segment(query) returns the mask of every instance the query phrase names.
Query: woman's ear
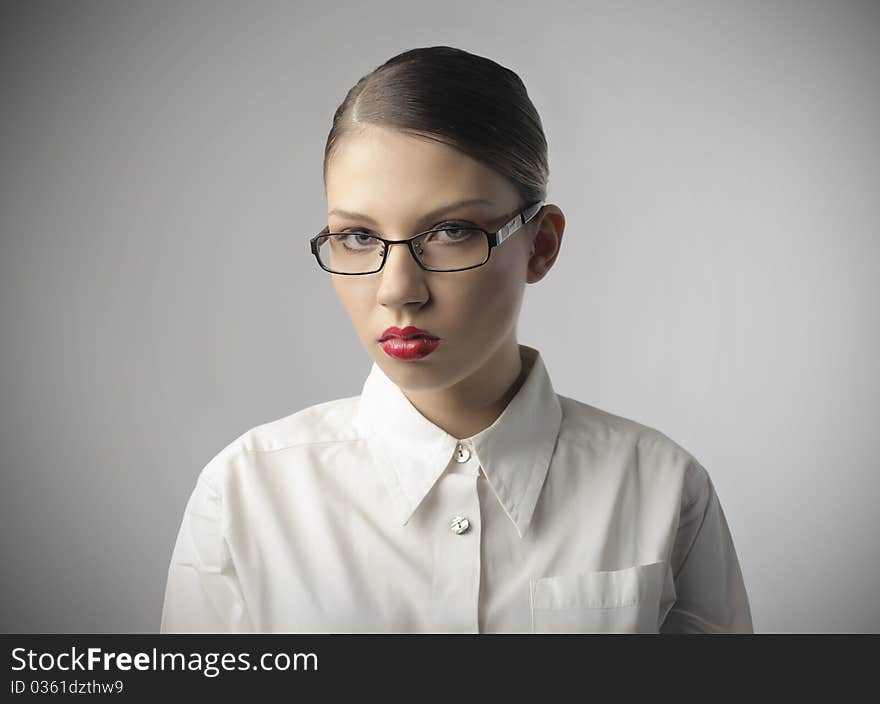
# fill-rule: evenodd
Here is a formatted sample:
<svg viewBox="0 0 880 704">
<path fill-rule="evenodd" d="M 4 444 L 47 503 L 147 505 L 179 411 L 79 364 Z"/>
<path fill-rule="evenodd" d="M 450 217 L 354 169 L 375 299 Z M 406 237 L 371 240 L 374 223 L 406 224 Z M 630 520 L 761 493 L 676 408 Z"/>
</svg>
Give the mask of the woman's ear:
<svg viewBox="0 0 880 704">
<path fill-rule="evenodd" d="M 545 206 L 545 211 L 542 216 L 531 244 L 531 253 L 529 263 L 530 274 L 526 282 L 534 283 L 542 279 L 553 265 L 558 256 L 565 225 L 565 216 L 557 206 L 551 204 Z M 537 251 L 540 242 L 542 256 L 532 261 Z"/>
</svg>

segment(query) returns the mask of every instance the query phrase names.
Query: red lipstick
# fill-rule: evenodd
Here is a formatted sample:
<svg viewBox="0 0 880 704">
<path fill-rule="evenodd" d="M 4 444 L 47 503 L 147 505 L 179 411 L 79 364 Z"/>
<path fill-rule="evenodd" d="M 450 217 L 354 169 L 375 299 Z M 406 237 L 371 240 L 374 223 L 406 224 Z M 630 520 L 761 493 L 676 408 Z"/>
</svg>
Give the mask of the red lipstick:
<svg viewBox="0 0 880 704">
<path fill-rule="evenodd" d="M 399 359 L 406 360 L 423 358 L 433 352 L 442 340 L 428 332 L 412 326 L 408 326 L 402 329 L 392 326 L 385 330 L 378 342 L 389 356 Z"/>
</svg>

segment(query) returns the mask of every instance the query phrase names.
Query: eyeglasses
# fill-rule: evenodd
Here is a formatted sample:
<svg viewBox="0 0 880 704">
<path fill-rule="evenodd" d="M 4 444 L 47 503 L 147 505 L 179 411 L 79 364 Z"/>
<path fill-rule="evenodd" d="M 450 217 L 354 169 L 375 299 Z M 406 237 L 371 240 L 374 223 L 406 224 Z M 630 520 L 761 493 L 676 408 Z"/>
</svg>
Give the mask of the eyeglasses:
<svg viewBox="0 0 880 704">
<path fill-rule="evenodd" d="M 448 227 L 428 230 L 401 240 L 391 240 L 358 231 L 330 232 L 325 228 L 310 240 L 310 247 L 320 267 L 330 273 L 348 275 L 359 275 L 376 273 L 383 268 L 391 245 L 405 243 L 419 266 L 426 271 L 445 272 L 461 271 L 480 267 L 488 262 L 492 249 L 501 244 L 531 220 L 540 210 L 545 201 L 541 200 L 521 211 L 497 231 L 492 233 L 477 227 Z"/>
</svg>

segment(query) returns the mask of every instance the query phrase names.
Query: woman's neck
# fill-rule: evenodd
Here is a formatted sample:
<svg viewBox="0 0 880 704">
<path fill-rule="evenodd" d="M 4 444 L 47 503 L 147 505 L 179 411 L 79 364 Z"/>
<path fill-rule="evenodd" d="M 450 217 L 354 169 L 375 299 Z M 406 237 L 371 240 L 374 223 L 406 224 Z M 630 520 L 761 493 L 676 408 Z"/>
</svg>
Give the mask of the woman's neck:
<svg viewBox="0 0 880 704">
<path fill-rule="evenodd" d="M 518 391 L 527 377 L 532 363 L 522 356 L 518 345 L 513 339 L 512 344 L 504 344 L 481 368 L 452 386 L 440 391 L 418 392 L 408 391 L 404 393 L 416 409 L 426 418 L 453 436 L 460 439 L 468 438 L 488 427 L 498 418 Z"/>
</svg>

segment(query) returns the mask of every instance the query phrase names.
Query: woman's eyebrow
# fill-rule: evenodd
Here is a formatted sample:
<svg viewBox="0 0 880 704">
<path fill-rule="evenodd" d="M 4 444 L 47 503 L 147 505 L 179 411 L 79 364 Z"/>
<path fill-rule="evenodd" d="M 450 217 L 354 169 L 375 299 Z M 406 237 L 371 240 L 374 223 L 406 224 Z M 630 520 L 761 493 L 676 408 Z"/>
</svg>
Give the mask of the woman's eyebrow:
<svg viewBox="0 0 880 704">
<path fill-rule="evenodd" d="M 486 205 L 492 205 L 491 201 L 480 198 L 463 200 L 440 207 L 424 215 L 420 220 L 420 224 L 440 217 L 450 211 L 469 205 L 481 204 Z M 366 215 L 337 208 L 328 212 L 328 217 L 335 215 L 364 221 L 374 225 L 377 224 L 375 220 Z"/>
</svg>

